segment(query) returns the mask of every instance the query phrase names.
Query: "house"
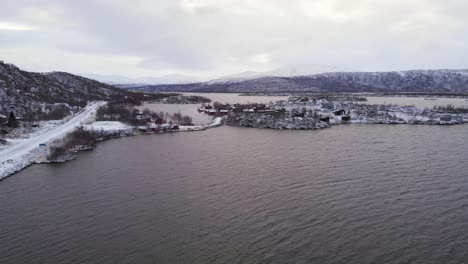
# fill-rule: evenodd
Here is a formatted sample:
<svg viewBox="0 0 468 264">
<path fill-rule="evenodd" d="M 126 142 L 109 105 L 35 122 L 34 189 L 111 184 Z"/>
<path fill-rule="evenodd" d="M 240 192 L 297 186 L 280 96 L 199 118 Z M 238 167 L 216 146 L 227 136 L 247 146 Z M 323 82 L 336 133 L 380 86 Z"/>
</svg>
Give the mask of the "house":
<svg viewBox="0 0 468 264">
<path fill-rule="evenodd" d="M 450 115 L 444 115 L 440 116 L 440 121 L 445 121 L 447 122 L 452 120 L 452 116 Z"/>
<path fill-rule="evenodd" d="M 259 104 L 255 106 L 252 108 L 256 111 L 254 112 L 265 112 L 266 106 L 263 104 Z"/>
<path fill-rule="evenodd" d="M 121 115 L 117 113 L 115 114 L 104 114 L 103 117 L 105 120 L 119 120 L 121 117 Z"/>
<path fill-rule="evenodd" d="M 291 112 L 292 116 L 295 117 L 303 117 L 305 116 L 305 112 L 301 112 L 295 109 L 294 108 Z"/>
<path fill-rule="evenodd" d="M 8 122 L 8 117 L 4 115 L 1 115 L 0 113 L 0 125 L 5 124 Z"/>
<path fill-rule="evenodd" d="M 346 116 L 342 116 L 341 119 L 343 121 L 350 121 L 351 119 L 351 117 L 347 115 Z"/>
<path fill-rule="evenodd" d="M 139 132 L 143 133 L 147 133 L 148 131 L 148 127 L 144 126 L 139 126 L 138 128 Z"/>
<path fill-rule="evenodd" d="M 217 112 L 217 110 L 211 108 L 209 109 L 205 109 L 205 113 L 209 114 L 210 115 L 215 115 Z"/>
<path fill-rule="evenodd" d="M 163 119 L 159 117 L 156 118 L 154 123 L 158 125 L 160 125 L 165 123 L 167 122 Z"/>
<path fill-rule="evenodd" d="M 341 116 L 345 114 L 347 112 L 345 110 L 341 109 L 339 110 L 337 110 L 333 112 L 336 116 Z"/>
<path fill-rule="evenodd" d="M 234 107 L 232 111 L 235 113 L 242 113 L 243 111 L 243 109 L 239 107 L 235 107 L 235 109 Z"/>
<path fill-rule="evenodd" d="M 229 112 L 229 110 L 227 109 L 223 109 L 219 111 L 219 115 L 227 115 Z"/>
<path fill-rule="evenodd" d="M 137 120 L 151 120 L 152 118 L 152 116 L 148 114 L 137 114 L 136 117 Z"/>
</svg>

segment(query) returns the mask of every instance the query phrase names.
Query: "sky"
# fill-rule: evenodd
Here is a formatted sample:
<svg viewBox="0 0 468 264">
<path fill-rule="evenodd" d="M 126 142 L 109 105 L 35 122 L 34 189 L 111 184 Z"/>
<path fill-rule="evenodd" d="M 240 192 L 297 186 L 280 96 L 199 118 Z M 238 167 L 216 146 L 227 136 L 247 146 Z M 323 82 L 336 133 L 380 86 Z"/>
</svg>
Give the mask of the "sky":
<svg viewBox="0 0 468 264">
<path fill-rule="evenodd" d="M 15 64 L 27 70 L 43 72 L 57 70 L 78 73 L 111 74 L 135 77 L 181 74 L 209 78 L 245 71 L 268 71 L 283 67 L 295 67 L 304 70 L 322 65 L 345 69 L 366 71 L 406 70 L 411 69 L 468 68 L 468 0 L 462 0 L 130 0 L 0 0 L 0 60 Z"/>
</svg>

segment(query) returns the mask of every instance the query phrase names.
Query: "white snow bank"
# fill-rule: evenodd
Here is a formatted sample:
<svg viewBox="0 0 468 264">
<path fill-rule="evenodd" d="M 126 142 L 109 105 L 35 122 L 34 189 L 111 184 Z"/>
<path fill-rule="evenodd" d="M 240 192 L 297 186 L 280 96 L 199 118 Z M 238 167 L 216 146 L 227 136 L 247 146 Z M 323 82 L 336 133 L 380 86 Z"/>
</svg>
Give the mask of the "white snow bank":
<svg viewBox="0 0 468 264">
<path fill-rule="evenodd" d="M 196 131 L 205 130 L 205 129 L 217 127 L 222 125 L 223 117 L 215 117 L 211 123 L 207 125 L 195 126 L 179 126 L 179 131 L 183 132 L 184 131 Z"/>
<path fill-rule="evenodd" d="M 108 131 L 123 131 L 132 130 L 132 127 L 124 123 L 117 121 L 98 121 L 92 123 L 88 125 L 83 126 L 85 130 L 89 130 Z"/>
<path fill-rule="evenodd" d="M 211 127 L 214 127 L 222 125 L 223 117 L 215 117 L 213 121 L 210 125 L 207 126 Z"/>
</svg>

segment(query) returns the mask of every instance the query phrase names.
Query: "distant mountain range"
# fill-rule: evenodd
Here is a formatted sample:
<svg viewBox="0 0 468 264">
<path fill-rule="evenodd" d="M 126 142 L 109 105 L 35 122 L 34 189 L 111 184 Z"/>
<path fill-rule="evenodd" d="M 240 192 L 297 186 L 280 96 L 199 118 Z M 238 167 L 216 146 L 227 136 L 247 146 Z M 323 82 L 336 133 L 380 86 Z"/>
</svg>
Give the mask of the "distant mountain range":
<svg viewBox="0 0 468 264">
<path fill-rule="evenodd" d="M 20 113 L 27 111 L 39 111 L 45 107 L 59 103 L 65 103 L 71 106 L 81 106 L 85 105 L 87 101 L 96 100 L 131 101 L 138 102 L 144 95 L 124 90 L 93 80 L 79 76 L 63 72 L 38 73 L 23 71 L 14 65 L 4 63 L 0 61 L 0 114 L 4 114 L 9 112 L 13 108 Z"/>
<path fill-rule="evenodd" d="M 233 79 L 226 78 L 219 80 L 187 84 L 153 85 L 144 85 L 136 87 L 126 87 L 135 91 L 157 92 L 235 92 L 239 93 L 250 92 L 365 92 L 413 92 L 436 93 L 468 93 L 468 70 L 413 70 L 411 71 L 387 72 L 342 72 L 322 73 L 304 76 L 287 77 L 267 76 L 255 77 L 255 74 L 249 73 L 244 76 L 237 76 Z"/>
<path fill-rule="evenodd" d="M 223 76 L 206 82 L 207 84 L 228 83 L 233 83 L 266 77 L 287 77 L 304 76 L 329 72 L 338 72 L 349 71 L 349 69 L 339 68 L 333 66 L 321 65 L 309 65 L 306 67 L 286 66 L 278 68 L 274 70 L 263 72 L 251 71 L 247 71 L 230 75 Z"/>
<path fill-rule="evenodd" d="M 264 77 L 284 77 L 301 76 L 321 73 L 330 72 L 337 72 L 349 70 L 350 69 L 339 68 L 331 66 L 321 65 L 308 65 L 307 67 L 287 66 L 282 67 L 269 71 L 262 72 L 254 71 L 247 71 L 229 75 L 223 76 L 207 81 L 207 83 L 226 83 L 239 82 Z M 134 78 L 118 75 L 103 75 L 86 73 L 81 75 L 91 79 L 121 87 L 127 87 L 147 85 L 183 84 L 200 83 L 206 81 L 202 78 L 179 74 L 170 74 L 157 77 L 142 77 Z"/>
<path fill-rule="evenodd" d="M 133 78 L 117 75 L 103 75 L 86 73 L 82 75 L 88 78 L 96 80 L 105 83 L 113 85 L 132 86 L 138 85 L 142 85 L 171 84 L 181 84 L 194 83 L 202 81 L 202 79 L 191 76 L 178 74 L 173 74 L 165 75 L 158 77 L 145 77 Z"/>
</svg>

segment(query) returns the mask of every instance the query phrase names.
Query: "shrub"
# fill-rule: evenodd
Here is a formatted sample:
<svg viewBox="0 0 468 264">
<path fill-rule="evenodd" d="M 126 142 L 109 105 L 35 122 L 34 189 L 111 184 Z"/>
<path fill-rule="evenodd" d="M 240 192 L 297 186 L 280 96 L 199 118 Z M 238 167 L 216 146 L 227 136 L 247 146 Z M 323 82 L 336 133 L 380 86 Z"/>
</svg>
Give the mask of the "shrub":
<svg viewBox="0 0 468 264">
<path fill-rule="evenodd" d="M 182 125 L 189 125 L 187 126 L 193 125 L 192 118 L 189 116 L 183 116 L 179 124 Z"/>
<path fill-rule="evenodd" d="M 78 146 L 95 147 L 97 139 L 97 135 L 92 132 L 85 130 L 82 127 L 66 135 L 61 144 L 49 147 L 49 159 L 54 160 L 58 159 L 70 153 L 70 150 Z"/>
<path fill-rule="evenodd" d="M 41 120 L 59 120 L 64 118 L 70 114 L 70 112 L 68 109 L 64 108 L 57 108 L 47 113 L 43 113 L 39 114 L 38 118 L 36 119 Z"/>
<path fill-rule="evenodd" d="M 449 104 L 445 106 L 435 106 L 434 109 L 435 110 L 439 112 L 447 113 L 458 114 L 468 113 L 468 108 L 458 107 L 456 107 L 450 104 Z"/>
</svg>

